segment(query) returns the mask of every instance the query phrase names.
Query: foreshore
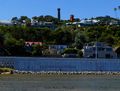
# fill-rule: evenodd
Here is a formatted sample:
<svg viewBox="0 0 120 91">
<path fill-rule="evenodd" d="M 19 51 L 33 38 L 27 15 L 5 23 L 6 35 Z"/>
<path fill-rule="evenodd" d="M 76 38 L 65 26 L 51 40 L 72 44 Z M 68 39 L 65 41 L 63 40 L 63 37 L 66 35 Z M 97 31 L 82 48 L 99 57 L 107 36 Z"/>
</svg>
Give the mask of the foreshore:
<svg viewBox="0 0 120 91">
<path fill-rule="evenodd" d="M 32 71 L 24 71 L 14 70 L 10 70 L 12 71 L 4 72 L 0 73 L 2 75 L 3 74 L 7 75 L 8 74 L 19 74 L 17 75 L 22 74 L 28 75 L 26 74 L 39 75 L 119 75 L 120 77 L 120 72 L 110 71 L 40 71 L 36 72 Z"/>
<path fill-rule="evenodd" d="M 106 71 L 108 72 L 100 71 L 95 71 L 97 72 L 93 71 L 86 71 L 82 72 L 84 71 L 80 72 L 69 72 L 65 71 L 67 72 L 63 71 L 42 71 L 38 72 L 28 71 L 13 71 L 13 74 L 27 74 L 40 75 L 119 75 L 120 77 L 120 72 L 114 72 Z"/>
</svg>

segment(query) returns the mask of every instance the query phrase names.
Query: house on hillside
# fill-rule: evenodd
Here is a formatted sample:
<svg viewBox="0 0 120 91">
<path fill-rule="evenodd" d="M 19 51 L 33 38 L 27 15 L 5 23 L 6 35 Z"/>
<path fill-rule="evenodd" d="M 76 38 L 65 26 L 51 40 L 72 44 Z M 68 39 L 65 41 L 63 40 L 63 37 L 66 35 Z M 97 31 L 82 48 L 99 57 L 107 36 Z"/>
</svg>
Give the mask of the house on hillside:
<svg viewBox="0 0 120 91">
<path fill-rule="evenodd" d="M 32 27 L 36 27 L 45 28 L 49 28 L 54 30 L 55 28 L 55 24 L 53 22 L 49 22 L 41 21 L 40 22 L 36 21 L 32 21 L 31 24 Z"/>
<path fill-rule="evenodd" d="M 66 23 L 66 26 L 72 26 L 70 25 L 78 27 L 85 26 L 97 25 L 99 22 L 99 20 L 95 20 L 94 18 L 93 20 L 91 19 L 84 20 L 86 19 L 82 20 L 79 22 L 70 22 Z"/>
<path fill-rule="evenodd" d="M 80 23 L 86 25 L 91 25 L 96 24 L 100 21 L 98 20 L 94 19 L 90 19 L 84 20 L 86 19 L 82 20 L 81 19 Z"/>
<path fill-rule="evenodd" d="M 43 43 L 41 42 L 36 42 L 26 41 L 25 44 L 27 46 L 38 45 L 42 46 Z"/>
<path fill-rule="evenodd" d="M 83 57 L 86 58 L 117 58 L 117 54 L 114 52 L 112 47 L 105 44 L 101 42 L 97 42 L 92 44 L 87 44 L 84 46 L 82 52 L 83 50 Z"/>
<path fill-rule="evenodd" d="M 109 24 L 110 25 L 119 25 L 120 23 L 118 20 L 111 20 Z"/>
<path fill-rule="evenodd" d="M 44 44 L 41 42 L 36 42 L 26 41 L 25 44 L 25 48 L 27 52 L 31 52 L 32 50 L 32 46 L 34 45 L 38 45 L 42 46 Z"/>
</svg>

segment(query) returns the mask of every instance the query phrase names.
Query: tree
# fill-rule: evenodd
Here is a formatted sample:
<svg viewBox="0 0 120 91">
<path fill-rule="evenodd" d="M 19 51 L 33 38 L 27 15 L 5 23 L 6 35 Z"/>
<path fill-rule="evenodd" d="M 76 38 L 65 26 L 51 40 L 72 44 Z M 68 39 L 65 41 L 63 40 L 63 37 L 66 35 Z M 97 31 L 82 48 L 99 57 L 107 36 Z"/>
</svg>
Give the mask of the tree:
<svg viewBox="0 0 120 91">
<path fill-rule="evenodd" d="M 16 42 L 16 39 L 12 37 L 13 36 L 9 33 L 6 33 L 4 37 L 5 37 L 4 45 L 8 47 L 11 46 L 15 46 Z"/>
<path fill-rule="evenodd" d="M 83 57 L 83 53 L 80 49 L 78 52 L 78 57 L 82 58 Z"/>
<path fill-rule="evenodd" d="M 0 47 L 3 47 L 4 43 L 4 35 L 0 33 Z"/>
<path fill-rule="evenodd" d="M 110 46 L 112 46 L 115 42 L 113 36 L 109 35 L 105 37 L 105 43 L 106 43 Z"/>
<path fill-rule="evenodd" d="M 35 17 L 32 17 L 33 21 L 38 21 L 38 17 L 37 16 L 33 16 Z"/>
<path fill-rule="evenodd" d="M 39 17 L 35 16 L 31 18 L 33 19 L 32 20 L 35 25 L 38 25 L 38 18 Z"/>
<path fill-rule="evenodd" d="M 45 21 L 45 19 L 43 15 L 42 15 L 38 17 L 38 22 L 40 22 L 41 20 L 41 22 Z"/>
<path fill-rule="evenodd" d="M 55 17 L 49 16 L 51 15 L 47 15 L 43 18 L 45 18 L 45 21 L 50 22 L 52 22 L 54 18 Z"/>
<path fill-rule="evenodd" d="M 33 46 L 32 56 L 42 56 L 42 47 L 39 45 L 33 45 L 32 48 Z"/>
<path fill-rule="evenodd" d="M 78 50 L 73 48 L 66 48 L 63 52 L 62 54 L 77 54 L 78 52 Z"/>
<path fill-rule="evenodd" d="M 78 32 L 75 38 L 75 45 L 78 49 L 82 49 L 84 44 L 88 41 L 87 37 L 84 33 L 80 32 Z"/>
<path fill-rule="evenodd" d="M 21 23 L 22 24 L 27 24 L 25 25 L 30 26 L 31 22 L 31 19 L 26 16 L 21 16 L 19 20 Z"/>
<path fill-rule="evenodd" d="M 16 25 L 19 23 L 19 19 L 17 17 L 13 17 L 11 20 L 12 23 Z"/>
<path fill-rule="evenodd" d="M 56 44 L 67 45 L 69 45 L 72 41 L 72 35 L 70 31 L 66 30 L 59 29 L 55 31 L 53 35 L 54 39 L 53 37 L 54 40 L 52 41 L 55 41 Z"/>
</svg>

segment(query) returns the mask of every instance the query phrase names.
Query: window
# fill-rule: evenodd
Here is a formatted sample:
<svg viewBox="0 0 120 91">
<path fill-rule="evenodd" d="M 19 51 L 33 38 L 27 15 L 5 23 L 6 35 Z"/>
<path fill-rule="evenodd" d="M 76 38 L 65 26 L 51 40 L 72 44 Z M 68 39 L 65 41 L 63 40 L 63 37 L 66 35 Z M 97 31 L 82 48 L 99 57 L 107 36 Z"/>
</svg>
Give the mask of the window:
<svg viewBox="0 0 120 91">
<path fill-rule="evenodd" d="M 95 49 L 97 48 L 93 47 L 93 51 L 97 50 Z"/>
<path fill-rule="evenodd" d="M 106 48 L 106 51 L 110 52 L 111 50 L 112 52 L 112 48 Z"/>
<path fill-rule="evenodd" d="M 100 47 L 99 46 L 98 51 L 104 51 L 104 48 Z"/>
</svg>

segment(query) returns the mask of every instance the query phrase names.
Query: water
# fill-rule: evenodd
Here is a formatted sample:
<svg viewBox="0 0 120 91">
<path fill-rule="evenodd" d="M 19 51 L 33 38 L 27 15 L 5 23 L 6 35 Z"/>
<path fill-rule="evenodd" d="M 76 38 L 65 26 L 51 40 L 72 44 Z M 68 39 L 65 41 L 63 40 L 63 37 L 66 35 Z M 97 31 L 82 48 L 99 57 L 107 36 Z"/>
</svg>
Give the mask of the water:
<svg viewBox="0 0 120 91">
<path fill-rule="evenodd" d="M 76 58 L 49 58 L 33 57 L 0 57 L 0 65 L 2 66 L 13 67 L 17 70 L 22 71 L 32 71 L 36 72 L 43 71 L 76 71 L 74 72 L 79 71 L 105 71 L 116 72 L 120 72 L 120 59 L 97 59 L 96 61 L 96 59 Z"/>
<path fill-rule="evenodd" d="M 6 75 L 4 76 L 0 76 L 0 91 L 120 91 L 120 76 L 115 76 L 101 75 L 97 76 L 93 75 L 89 76 L 83 75 L 84 76 L 78 75 L 69 75 L 71 76 L 63 75 L 65 76 L 59 75 L 27 75 Z"/>
</svg>

